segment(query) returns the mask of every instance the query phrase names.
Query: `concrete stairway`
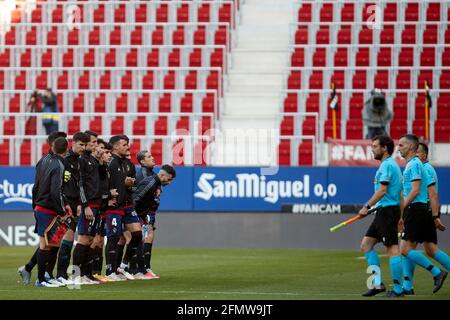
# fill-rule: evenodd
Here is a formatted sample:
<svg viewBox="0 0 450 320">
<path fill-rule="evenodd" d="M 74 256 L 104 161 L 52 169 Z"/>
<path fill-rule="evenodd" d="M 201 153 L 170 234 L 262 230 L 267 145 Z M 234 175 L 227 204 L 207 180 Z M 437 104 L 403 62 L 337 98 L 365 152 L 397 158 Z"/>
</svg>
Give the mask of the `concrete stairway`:
<svg viewBox="0 0 450 320">
<path fill-rule="evenodd" d="M 237 44 L 232 53 L 233 66 L 229 73 L 228 89 L 225 95 L 224 103 L 219 125 L 221 132 L 216 138 L 216 142 L 213 148 L 212 165 L 256 165 L 261 166 L 276 165 L 279 128 L 279 114 L 281 103 L 281 97 L 285 79 L 284 70 L 288 67 L 289 25 L 294 19 L 294 0 L 246 0 L 241 10 L 241 23 L 237 29 Z"/>
</svg>

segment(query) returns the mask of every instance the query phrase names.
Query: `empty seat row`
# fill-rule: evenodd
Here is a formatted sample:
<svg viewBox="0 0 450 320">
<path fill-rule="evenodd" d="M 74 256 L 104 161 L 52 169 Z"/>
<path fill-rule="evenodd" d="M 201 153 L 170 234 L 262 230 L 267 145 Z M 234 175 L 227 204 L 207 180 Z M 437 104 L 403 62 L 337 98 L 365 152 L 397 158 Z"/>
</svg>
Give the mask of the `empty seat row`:
<svg viewBox="0 0 450 320">
<path fill-rule="evenodd" d="M 71 89 L 98 89 L 102 90 L 113 89 L 164 89 L 168 90 L 183 89 L 215 89 L 222 95 L 223 81 L 222 73 L 220 68 L 213 67 L 211 68 L 156 68 L 150 69 L 136 68 L 135 70 L 111 68 L 90 69 L 86 68 L 78 69 L 58 69 L 54 68 L 44 69 L 26 69 L 21 71 L 13 69 L 2 71 L 0 69 L 0 89 L 19 90 L 23 90 L 31 88 L 44 89 L 53 86 L 53 88 L 60 90 Z"/>
<path fill-rule="evenodd" d="M 124 25 L 92 24 L 86 24 L 72 30 L 68 28 L 66 24 L 56 24 L 12 25 L 10 30 L 4 34 L 4 44 L 7 46 L 18 45 L 28 46 L 41 45 L 186 45 L 226 45 L 230 50 L 231 42 L 231 33 L 228 24 L 221 23 L 197 24 L 163 24 L 128 24 Z"/>
<path fill-rule="evenodd" d="M 226 51 L 224 46 L 157 46 L 111 47 L 107 46 L 97 47 L 86 46 L 86 47 L 31 47 L 18 47 L 6 47 L 3 51 L 0 46 L 0 67 L 91 67 L 100 66 L 113 67 L 117 66 L 136 67 L 220 67 L 225 69 L 226 65 Z"/>
<path fill-rule="evenodd" d="M 181 1 L 130 1 L 126 3 L 115 1 L 93 1 L 61 2 L 56 4 L 53 2 L 45 2 L 37 3 L 35 8 L 29 16 L 24 15 L 20 15 L 19 20 L 15 20 L 16 23 L 22 22 L 45 23 L 59 23 L 66 22 L 70 19 L 75 16 L 79 22 L 93 22 L 98 23 L 113 22 L 117 23 L 132 22 L 194 22 L 226 22 L 234 25 L 236 17 L 236 3 L 228 0 L 216 0 L 205 2 Z"/>
<path fill-rule="evenodd" d="M 444 3 L 438 1 L 434 2 L 404 1 L 391 2 L 385 1 L 339 1 L 335 2 L 311 1 L 303 1 L 299 8 L 297 17 L 299 22 L 309 22 L 313 21 L 330 22 L 334 21 L 349 22 L 367 21 L 378 10 L 382 21 L 397 22 L 400 18 L 401 10 L 405 21 L 440 21 L 442 18 L 441 13 Z M 425 9 L 424 15 L 419 14 L 421 6 Z"/>
</svg>

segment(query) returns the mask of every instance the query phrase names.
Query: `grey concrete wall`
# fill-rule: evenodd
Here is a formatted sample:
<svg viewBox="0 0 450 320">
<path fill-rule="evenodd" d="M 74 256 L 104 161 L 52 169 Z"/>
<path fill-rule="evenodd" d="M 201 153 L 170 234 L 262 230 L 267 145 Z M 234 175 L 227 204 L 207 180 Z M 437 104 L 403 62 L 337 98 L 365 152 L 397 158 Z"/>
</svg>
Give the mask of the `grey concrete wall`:
<svg viewBox="0 0 450 320">
<path fill-rule="evenodd" d="M 350 215 L 299 215 L 284 213 L 158 213 L 156 223 L 156 245 L 162 247 L 203 247 L 232 248 L 236 247 L 251 248 L 290 248 L 358 250 L 360 241 L 364 235 L 373 217 L 369 217 L 344 228 L 334 233 L 329 232 L 330 227 L 350 217 Z M 0 245 L 7 245 L 4 238 L 7 234 L 15 245 L 34 245 L 34 237 L 32 230 L 35 222 L 31 212 L 14 212 L 12 213 L 0 213 Z M 439 232 L 439 244 L 442 249 L 450 250 L 450 230 Z M 450 216 L 442 216 L 443 223 L 450 229 Z"/>
</svg>

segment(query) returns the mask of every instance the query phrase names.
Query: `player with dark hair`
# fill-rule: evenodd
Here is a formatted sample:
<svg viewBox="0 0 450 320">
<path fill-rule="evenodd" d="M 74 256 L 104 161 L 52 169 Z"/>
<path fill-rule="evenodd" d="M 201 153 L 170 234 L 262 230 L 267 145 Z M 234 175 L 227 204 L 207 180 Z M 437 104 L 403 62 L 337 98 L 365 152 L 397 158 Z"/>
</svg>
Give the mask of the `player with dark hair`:
<svg viewBox="0 0 450 320">
<path fill-rule="evenodd" d="M 377 243 L 381 242 L 385 245 L 387 253 L 389 257 L 391 274 L 395 288 L 387 293 L 387 297 L 397 297 L 402 296 L 402 262 L 398 244 L 398 225 L 400 218 L 400 195 L 402 187 L 402 174 L 400 168 L 392 156 L 394 149 L 394 141 L 388 136 L 387 135 L 375 136 L 372 140 L 372 151 L 375 159 L 380 161 L 381 163 L 375 175 L 375 192 L 365 205 L 359 212 L 360 215 L 367 216 L 368 210 L 375 206 L 377 208 L 376 215 L 361 243 L 361 249 L 364 253 L 368 263 L 369 267 L 375 268 L 374 272 L 375 274 L 373 287 L 361 295 L 366 296 L 373 296 L 386 290 L 381 278 L 380 261 L 378 256 L 374 248 Z"/>
<path fill-rule="evenodd" d="M 116 272 L 121 274 L 130 279 L 134 279 L 131 274 L 125 271 L 123 266 L 117 266 L 118 260 L 117 246 L 123 232 L 122 223 L 127 227 L 126 228 L 131 234 L 131 239 L 125 254 L 129 262 L 136 253 L 137 248 L 142 238 L 142 232 L 140 223 L 136 213 L 132 209 L 131 200 L 129 194 L 129 190 L 133 187 L 134 179 L 128 175 L 132 168 L 126 168 L 129 163 L 125 160 L 129 149 L 128 140 L 127 136 L 119 135 L 111 137 L 110 142 L 113 148 L 112 154 L 113 158 L 108 167 L 111 177 L 111 188 L 116 189 L 118 193 L 117 202 L 115 206 L 111 207 L 107 210 L 107 235 L 108 239 L 106 249 L 107 276 L 114 280 L 120 279 Z"/>
<path fill-rule="evenodd" d="M 34 209 L 37 222 L 38 235 L 40 236 L 40 248 L 37 256 L 38 272 L 38 279 L 35 286 L 44 287 L 57 287 L 61 285 L 48 283 L 45 279 L 46 266 L 50 256 L 50 248 L 46 243 L 44 236 L 45 231 L 52 221 L 55 216 L 59 215 L 63 216 L 66 214 L 71 215 L 72 213 L 69 205 L 64 204 L 62 191 L 64 172 L 63 157 L 67 150 L 68 143 L 65 138 L 61 137 L 54 141 L 53 149 L 54 155 L 47 161 L 42 163 L 36 173 L 36 184 L 35 207 Z"/>
<path fill-rule="evenodd" d="M 133 195 L 133 204 L 135 212 L 141 217 L 145 216 L 155 208 L 155 202 L 159 205 L 159 198 L 161 191 L 161 187 L 169 185 L 176 176 L 176 172 L 174 168 L 169 165 L 163 165 L 158 174 L 149 175 L 139 182 Z M 156 278 L 160 278 L 152 273 L 144 276 L 149 279 Z M 148 221 L 149 224 L 153 222 L 155 221 Z M 150 263 L 148 260 L 148 267 Z"/>
<path fill-rule="evenodd" d="M 84 154 L 86 146 L 90 139 L 88 135 L 82 132 L 76 132 L 73 136 L 72 142 L 72 147 L 67 154 L 63 161 L 65 170 L 64 173 L 64 178 L 63 193 L 67 202 L 71 208 L 73 215 L 73 217 L 70 229 L 66 232 L 61 242 L 61 246 L 59 250 L 58 259 L 56 280 L 67 285 L 73 283 L 68 280 L 67 271 L 70 263 L 71 251 L 73 245 L 77 219 L 80 211 L 81 200 L 80 199 L 80 169 L 79 158 Z M 52 271 L 53 267 L 49 265 L 47 269 L 49 278 L 52 278 Z"/>
<path fill-rule="evenodd" d="M 403 265 L 405 281 L 410 281 L 410 276 L 411 264 L 417 264 L 430 272 L 434 279 L 434 284 L 433 293 L 436 293 L 442 286 L 447 276 L 448 272 L 437 267 L 424 255 L 416 250 L 417 244 L 430 240 L 428 237 L 429 228 L 427 226 L 429 222 L 428 207 L 428 177 L 423 164 L 417 156 L 417 152 L 419 144 L 417 136 L 408 133 L 399 140 L 399 149 L 401 156 L 407 160 L 407 164 L 403 174 L 403 210 L 404 230 L 400 246 L 401 253 L 407 259 L 403 259 Z"/>
<path fill-rule="evenodd" d="M 143 242 L 138 249 L 138 274 L 142 273 L 143 277 L 147 279 L 157 279 L 160 277 L 154 273 L 151 268 L 151 257 L 154 237 L 156 213 L 159 207 L 161 188 L 159 188 L 153 201 L 150 210 L 144 215 L 140 216 L 142 227 L 143 225 Z M 156 174 L 153 170 L 156 164 L 154 158 L 150 152 L 146 150 L 143 150 L 137 153 L 136 158 L 141 166 L 141 170 L 137 173 L 136 180 L 136 186 L 144 179 L 150 176 L 155 176 Z"/>
<path fill-rule="evenodd" d="M 117 250 L 117 264 L 119 267 L 119 273 L 125 276 L 128 280 L 133 280 L 134 278 L 129 272 L 128 264 L 130 261 L 133 265 L 137 260 L 136 254 L 130 256 L 130 251 L 126 252 L 124 257 L 124 249 L 127 244 L 127 250 L 135 250 L 130 247 L 130 243 L 132 238 L 132 234 L 127 228 L 123 233 L 118 243 Z M 134 163 L 131 160 L 131 152 L 128 148 L 122 164 L 128 181 L 133 182 L 126 185 L 126 200 L 125 200 L 127 204 L 125 208 L 126 216 L 132 215 L 133 213 L 132 209 L 131 198 L 136 177 L 136 171 Z M 123 139 L 129 144 L 130 140 L 126 135 L 122 135 Z M 135 221 L 132 223 L 136 223 L 136 219 L 132 218 Z M 140 225 L 139 219 L 137 220 Z"/>
<path fill-rule="evenodd" d="M 99 213 L 100 205 L 95 201 L 100 188 L 99 167 L 98 161 L 92 154 L 97 149 L 97 134 L 89 131 L 84 132 L 89 135 L 90 140 L 86 146 L 86 150 L 79 160 L 80 166 L 80 186 L 81 210 L 77 226 L 77 231 L 78 235 L 77 244 L 73 252 L 73 266 L 80 269 L 80 274 L 72 279 L 76 284 L 95 284 L 100 282 L 92 276 L 93 251 L 91 247 L 96 231 L 97 222 L 100 218 Z"/>
<path fill-rule="evenodd" d="M 60 137 L 67 138 L 67 133 L 59 131 L 54 131 L 48 135 L 47 139 L 47 143 L 49 147 L 48 153 L 41 158 L 36 165 L 36 173 L 42 165 L 46 166 L 54 154 L 54 141 Z M 31 274 L 32 270 L 37 263 L 37 257 L 39 250 L 39 245 L 38 247 L 32 256 L 27 264 L 18 268 L 18 272 L 22 279 L 25 284 L 30 284 Z M 35 210 L 35 204 L 37 192 L 37 185 L 36 179 L 32 191 L 32 209 Z M 37 220 L 34 232 L 38 234 L 37 224 Z M 57 250 L 53 248 L 53 255 L 57 254 Z M 36 178 L 38 177 L 36 174 Z"/>
<path fill-rule="evenodd" d="M 428 256 L 433 258 L 441 264 L 448 271 L 450 271 L 450 258 L 446 253 L 438 248 L 437 243 L 437 229 L 443 232 L 446 228 L 442 223 L 440 219 L 438 192 L 438 178 L 436 172 L 428 160 L 428 146 L 424 143 L 420 142 L 418 148 L 417 155 L 424 165 L 424 169 L 428 176 L 428 191 L 429 207 L 426 225 L 423 226 L 426 235 L 423 240 L 424 249 Z M 403 283 L 403 287 L 405 295 L 414 295 L 413 284 L 413 277 L 416 265 L 409 260 L 405 260 L 404 267 L 405 279 Z"/>
<path fill-rule="evenodd" d="M 103 282 L 111 281 L 110 279 L 101 275 L 103 260 L 103 252 L 104 238 L 106 235 L 106 217 L 105 213 L 108 205 L 114 205 L 116 201 L 114 197 L 117 197 L 117 191 L 110 188 L 110 175 L 108 169 L 108 165 L 112 158 L 111 152 L 113 147 L 108 143 L 101 139 L 97 140 L 98 145 L 94 157 L 98 160 L 99 164 L 100 190 L 99 195 L 102 197 L 99 199 L 101 204 L 100 213 L 100 219 L 98 223 L 97 233 L 94 238 L 91 248 L 94 250 L 93 265 L 92 269 L 93 277 Z"/>
</svg>

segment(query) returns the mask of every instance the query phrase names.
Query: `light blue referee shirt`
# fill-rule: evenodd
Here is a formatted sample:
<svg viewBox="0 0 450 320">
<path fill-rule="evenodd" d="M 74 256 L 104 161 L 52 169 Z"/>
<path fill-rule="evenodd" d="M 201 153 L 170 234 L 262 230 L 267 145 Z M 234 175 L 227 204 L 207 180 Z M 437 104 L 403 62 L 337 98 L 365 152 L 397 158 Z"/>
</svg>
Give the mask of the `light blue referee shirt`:
<svg viewBox="0 0 450 320">
<path fill-rule="evenodd" d="M 413 203 L 428 203 L 428 176 L 424 168 L 424 166 L 418 157 L 415 156 L 408 161 L 408 162 L 403 173 L 403 186 L 404 198 L 406 199 L 412 188 L 412 182 L 415 181 L 420 180 L 420 192 L 412 202 Z"/>
<path fill-rule="evenodd" d="M 399 166 L 395 160 L 390 156 L 383 160 L 380 165 L 376 173 L 374 182 L 375 192 L 377 192 L 380 188 L 380 184 L 387 185 L 387 193 L 383 197 L 376 205 L 377 207 L 379 206 L 383 207 L 399 205 L 400 203 L 400 196 L 402 189 L 402 175 L 401 170 Z"/>
</svg>

